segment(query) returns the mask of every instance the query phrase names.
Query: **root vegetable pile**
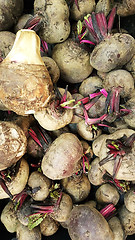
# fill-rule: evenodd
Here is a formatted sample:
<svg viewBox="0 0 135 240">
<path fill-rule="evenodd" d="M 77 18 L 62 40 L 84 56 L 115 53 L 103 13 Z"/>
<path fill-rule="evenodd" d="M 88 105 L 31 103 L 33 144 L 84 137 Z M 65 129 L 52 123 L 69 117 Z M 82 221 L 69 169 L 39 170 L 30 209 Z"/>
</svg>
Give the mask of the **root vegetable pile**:
<svg viewBox="0 0 135 240">
<path fill-rule="evenodd" d="M 64 230 L 65 240 L 129 240 L 129 234 L 135 236 L 135 86 L 135 35 L 133 30 L 134 26 L 135 6 L 134 0 L 115 1 L 111 0 L 34 0 L 30 1 L 20 0 L 14 1 L 0 1 L 0 128 L 0 228 L 7 230 L 7 239 L 28 240 L 55 239 L 60 239 Z M 121 29 L 121 24 L 126 18 L 130 23 L 129 29 Z"/>
</svg>

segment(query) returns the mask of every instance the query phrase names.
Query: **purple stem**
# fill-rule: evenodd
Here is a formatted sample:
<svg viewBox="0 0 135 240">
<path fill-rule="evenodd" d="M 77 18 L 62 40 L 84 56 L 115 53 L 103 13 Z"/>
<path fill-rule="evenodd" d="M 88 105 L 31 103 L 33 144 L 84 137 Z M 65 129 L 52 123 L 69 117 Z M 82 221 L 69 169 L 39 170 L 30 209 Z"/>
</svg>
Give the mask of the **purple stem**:
<svg viewBox="0 0 135 240">
<path fill-rule="evenodd" d="M 93 45 L 94 45 L 96 44 L 88 40 L 81 40 L 80 43 L 87 43 Z"/>
<path fill-rule="evenodd" d="M 96 16 L 97 23 L 101 34 L 103 37 L 106 37 L 107 33 L 107 29 L 104 28 L 103 20 L 101 14 L 102 13 L 98 13 L 94 16 Z"/>
<path fill-rule="evenodd" d="M 114 7 L 111 12 L 109 17 L 108 24 L 107 29 L 108 27 L 108 32 L 110 32 L 113 26 L 114 20 L 116 13 L 116 7 Z"/>
<path fill-rule="evenodd" d="M 104 14 L 105 13 L 100 13 L 102 18 L 102 22 L 105 30 L 106 36 L 107 34 L 107 23 L 106 18 Z"/>
</svg>

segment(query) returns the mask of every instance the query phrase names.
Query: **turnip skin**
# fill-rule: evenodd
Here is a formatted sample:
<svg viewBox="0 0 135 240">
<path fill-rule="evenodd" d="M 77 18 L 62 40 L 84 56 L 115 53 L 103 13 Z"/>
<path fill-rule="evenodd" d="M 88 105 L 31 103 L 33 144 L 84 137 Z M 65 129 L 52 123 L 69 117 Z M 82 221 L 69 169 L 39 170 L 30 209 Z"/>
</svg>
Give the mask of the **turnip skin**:
<svg viewBox="0 0 135 240">
<path fill-rule="evenodd" d="M 97 190 L 95 195 L 96 197 L 97 202 L 101 204 L 105 204 L 106 202 L 106 204 L 113 203 L 115 206 L 118 202 L 120 197 L 118 192 L 116 188 L 115 187 L 110 185 L 111 184 L 104 184 L 100 186 Z"/>
<path fill-rule="evenodd" d="M 135 233 L 135 214 L 127 210 L 127 209 L 124 204 L 119 210 L 119 218 L 123 228 L 126 236 L 129 235 L 131 235 Z"/>
<path fill-rule="evenodd" d="M 125 205 L 128 210 L 129 211 L 133 213 L 135 213 L 135 195 L 134 191 L 131 190 L 127 192 L 126 193 L 124 196 L 124 201 Z"/>
<path fill-rule="evenodd" d="M 7 204 L 2 211 L 1 216 L 1 221 L 4 225 L 7 230 L 7 231 L 11 233 L 16 232 L 17 224 L 18 224 L 18 220 L 14 209 L 14 205 L 13 202 L 9 201 L 11 202 L 8 202 Z"/>
<path fill-rule="evenodd" d="M 79 89 L 79 93 L 83 95 L 85 97 L 89 96 L 89 94 L 91 94 L 97 90 L 99 87 L 99 89 L 103 87 L 102 81 L 101 78 L 100 78 L 97 76 L 91 76 L 89 77 L 84 80 L 83 81 L 80 86 Z"/>
<path fill-rule="evenodd" d="M 23 5 L 23 0 L 1 0 L 0 3 L 0 17 L 1 15 L 0 22 L 0 31 L 5 30 L 6 30 L 10 29 L 13 25 L 14 24 L 18 21 L 17 20 L 22 13 L 23 12 L 23 8 L 24 4 Z"/>
<path fill-rule="evenodd" d="M 76 203 L 80 202 L 84 200 L 88 197 L 89 193 L 90 193 L 91 185 L 86 175 L 84 174 L 80 175 L 82 176 L 72 176 L 68 178 L 65 178 L 61 180 L 61 183 L 64 189 L 71 197 L 74 203 Z"/>
<path fill-rule="evenodd" d="M 92 161 L 90 170 L 88 172 L 88 178 L 90 182 L 91 183 L 96 186 L 99 185 L 101 185 L 103 182 L 103 176 L 105 172 L 105 170 L 102 165 L 101 167 L 99 164 L 100 159 L 97 157 Z"/>
<path fill-rule="evenodd" d="M 4 59 L 10 51 L 14 43 L 15 39 L 15 34 L 9 31 L 1 31 L 0 34 L 0 47 L 1 45 L 0 53 L 0 57 L 2 57 Z"/>
<path fill-rule="evenodd" d="M 94 135 L 91 128 L 91 126 L 85 124 L 85 120 L 80 121 L 77 125 L 77 130 L 78 134 L 86 140 L 91 141 L 95 140 L 97 138 L 101 135 L 102 131 L 101 129 L 97 129 L 97 133 L 95 132 L 94 131 Z"/>
<path fill-rule="evenodd" d="M 106 17 L 108 15 L 112 8 L 113 2 L 113 0 L 99 0 L 97 4 L 96 5 L 96 10 L 95 11 L 99 13 L 99 12 L 103 12 L 105 15 Z"/>
<path fill-rule="evenodd" d="M 29 19 L 33 17 L 31 14 L 23 14 L 18 20 L 17 24 L 14 26 L 14 31 L 16 34 L 19 30 L 23 29 L 26 23 Z"/>
<path fill-rule="evenodd" d="M 62 197 L 59 205 L 57 209 L 52 213 L 50 215 L 53 219 L 59 222 L 64 222 L 69 218 L 73 205 L 71 197 L 67 194 L 63 192 L 62 195 Z"/>
<path fill-rule="evenodd" d="M 50 236 L 56 233 L 59 227 L 59 223 L 53 219 L 48 215 L 48 217 L 47 215 L 41 223 L 40 226 L 41 233 L 45 236 Z"/>
<path fill-rule="evenodd" d="M 73 117 L 73 109 L 63 109 L 61 108 L 60 110 L 55 109 L 55 97 L 53 101 L 54 101 L 54 110 L 53 108 L 52 110 L 51 101 L 49 105 L 41 111 L 37 111 L 34 115 L 34 116 L 41 126 L 45 129 L 51 131 L 57 130 L 65 126 L 70 123 Z M 71 100 L 72 98 L 71 94 L 67 90 L 67 101 Z M 61 95 L 63 95 L 65 91 L 63 88 L 59 88 Z"/>
<path fill-rule="evenodd" d="M 109 240 L 113 240 L 113 234 L 109 227 L 109 226 L 105 219 L 95 208 L 91 208 L 88 206 L 81 205 L 79 206 L 74 207 L 72 211 L 69 219 L 68 230 L 70 236 L 72 240 L 94 240 L 92 239 L 99 240 L 105 240 L 105 239 Z"/>
<path fill-rule="evenodd" d="M 129 126 L 134 129 L 135 127 L 135 96 L 133 97 L 131 97 L 126 103 L 126 107 L 131 110 L 131 113 L 125 116 L 124 115 L 124 120 L 128 126 Z"/>
<path fill-rule="evenodd" d="M 78 43 L 74 42 L 71 38 L 68 38 L 65 42 L 58 44 L 57 43 L 53 49 L 52 56 L 52 57 L 55 61 L 60 69 L 61 77 L 64 81 L 66 81 L 70 83 L 76 83 L 81 82 L 90 75 L 93 69 L 90 64 L 90 54 L 85 50 L 80 47 Z"/>
<path fill-rule="evenodd" d="M 105 91 L 109 91 L 113 88 L 111 87 L 120 87 L 118 86 L 122 87 L 120 94 L 123 98 L 126 97 L 130 97 L 131 94 L 134 89 L 134 80 L 132 76 L 128 71 L 121 69 L 117 70 L 114 70 L 109 72 L 106 76 L 104 81 L 103 82 L 103 87 L 107 90 Z"/>
<path fill-rule="evenodd" d="M 131 59 L 125 66 L 126 70 L 128 70 L 131 74 L 133 77 L 135 82 L 135 54 Z"/>
<path fill-rule="evenodd" d="M 42 57 L 43 61 L 44 61 L 45 65 L 46 66 L 50 76 L 53 83 L 55 83 L 59 80 L 60 76 L 60 70 L 58 66 L 54 60 L 50 57 Z"/>
<path fill-rule="evenodd" d="M 29 166 L 27 162 L 23 157 L 21 160 L 21 161 L 19 169 L 17 174 L 11 182 L 7 182 L 6 184 L 8 188 L 12 195 L 14 195 L 20 193 L 25 187 L 28 179 L 29 173 Z M 1 186 L 0 187 L 0 199 L 9 198 L 9 197 L 5 191 L 3 190 Z"/>
<path fill-rule="evenodd" d="M 108 222 L 109 225 L 114 235 L 114 240 L 123 240 L 124 238 L 124 232 L 121 224 L 119 218 L 115 216 L 116 217 L 112 217 Z"/>
<path fill-rule="evenodd" d="M 34 13 L 39 15 L 40 16 L 41 16 L 43 23 L 43 25 L 40 30 L 39 33 L 40 38 L 51 44 L 55 43 L 59 43 L 65 41 L 68 37 L 70 33 L 69 13 L 69 10 L 67 4 L 65 0 L 48 0 L 44 1 L 36 0 L 34 2 Z"/>
<path fill-rule="evenodd" d="M 117 14 L 123 17 L 135 14 L 135 1 L 133 0 L 122 0 L 122 2 L 118 3 L 117 6 Z"/>
<path fill-rule="evenodd" d="M 111 36 L 110 36 L 99 43 L 94 49 L 91 54 L 90 59 L 90 63 L 94 69 L 101 71 L 101 68 L 103 72 L 108 72 L 116 68 L 119 68 L 126 64 L 132 58 L 134 54 L 135 49 L 134 48 L 134 39 L 131 35 L 127 34 L 125 34 L 117 33 Z"/>
<path fill-rule="evenodd" d="M 0 162 L 0 170 L 3 170 L 9 167 L 15 163 L 24 155 L 26 151 L 27 141 L 26 137 L 22 129 L 18 126 L 12 122 L 2 121 L 0 123 L 0 140 L 1 138 L 0 145 L 0 157 L 1 155 Z"/>
<path fill-rule="evenodd" d="M 41 173 L 37 171 L 33 171 L 29 177 L 28 184 L 32 189 L 37 187 L 41 187 L 40 188 L 36 193 L 32 194 L 32 198 L 36 201 L 43 201 L 49 194 L 49 188 L 51 185 L 51 180 L 46 177 L 46 176 Z"/>
<path fill-rule="evenodd" d="M 18 240 L 41 240 L 41 235 L 40 228 L 38 227 L 33 228 L 35 229 L 29 230 L 27 226 L 24 226 L 24 225 L 20 223 L 17 228 L 16 235 Z"/>
<path fill-rule="evenodd" d="M 70 133 L 64 133 L 54 140 L 54 141 L 50 146 L 48 150 L 43 158 L 41 165 L 42 170 L 45 175 L 49 178 L 54 180 L 57 179 L 62 179 L 70 176 L 78 170 L 77 167 L 78 163 L 81 158 L 83 154 L 83 150 L 82 145 L 80 141 L 74 134 Z"/>
<path fill-rule="evenodd" d="M 83 110 L 82 106 L 78 106 L 78 107 L 74 109 L 73 113 L 73 117 L 71 123 L 77 123 L 81 121 L 82 120 L 80 116 L 80 115 L 83 116 Z M 72 93 L 73 100 L 74 98 L 76 102 L 77 101 L 84 98 L 81 94 L 77 93 L 73 94 Z"/>
<path fill-rule="evenodd" d="M 135 142 L 132 147 L 132 148 L 131 152 L 124 156 L 122 161 L 121 164 L 121 165 L 117 174 L 117 179 L 122 180 L 124 180 L 131 181 L 135 179 L 135 164 L 134 160 L 135 150 Z M 121 129 L 109 135 L 107 135 L 108 137 L 103 140 L 102 143 L 99 153 L 100 161 L 107 156 L 108 148 L 107 150 L 106 143 L 106 139 L 113 139 L 113 140 L 121 138 L 124 134 L 128 137 L 132 135 L 135 131 L 131 129 Z M 104 169 L 112 175 L 113 175 L 113 173 L 114 161 L 109 161 L 103 165 Z"/>
<path fill-rule="evenodd" d="M 88 14 L 90 14 L 93 10 L 94 12 L 95 7 L 96 3 L 95 5 L 95 0 L 89 0 L 81 1 L 83 0 L 78 0 L 78 2 L 79 10 L 77 7 L 74 1 L 73 4 L 70 8 L 70 10 L 71 18 L 76 21 L 81 20 L 83 20 L 83 17 L 87 15 Z"/>
<path fill-rule="evenodd" d="M 99 155 L 101 148 L 102 142 L 107 139 L 108 135 L 106 134 L 101 134 L 100 136 L 93 141 L 92 146 L 93 153 L 97 156 L 99 156 Z"/>
</svg>

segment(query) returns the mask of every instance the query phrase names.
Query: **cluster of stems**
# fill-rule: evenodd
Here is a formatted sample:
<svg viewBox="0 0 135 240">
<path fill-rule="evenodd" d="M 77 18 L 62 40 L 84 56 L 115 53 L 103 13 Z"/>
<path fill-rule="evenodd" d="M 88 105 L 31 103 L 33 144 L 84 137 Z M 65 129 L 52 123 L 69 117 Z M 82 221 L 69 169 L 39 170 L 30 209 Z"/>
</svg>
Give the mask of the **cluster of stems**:
<svg viewBox="0 0 135 240">
<path fill-rule="evenodd" d="M 111 12 L 108 19 L 108 23 L 105 16 L 103 12 L 99 12 L 99 13 L 92 12 L 92 14 L 88 14 L 88 15 L 84 17 L 84 19 L 83 24 L 79 19 L 77 26 L 78 38 L 80 43 L 85 43 L 93 45 L 95 45 L 99 43 L 104 39 L 109 36 L 110 33 L 113 26 L 114 20 L 116 13 L 116 8 L 114 7 Z"/>
</svg>

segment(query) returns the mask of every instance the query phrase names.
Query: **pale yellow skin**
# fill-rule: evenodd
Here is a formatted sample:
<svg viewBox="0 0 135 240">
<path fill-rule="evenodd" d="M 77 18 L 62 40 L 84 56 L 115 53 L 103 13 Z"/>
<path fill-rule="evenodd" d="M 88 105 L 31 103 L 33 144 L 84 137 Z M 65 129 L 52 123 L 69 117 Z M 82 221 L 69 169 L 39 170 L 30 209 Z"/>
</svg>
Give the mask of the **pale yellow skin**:
<svg viewBox="0 0 135 240">
<path fill-rule="evenodd" d="M 135 170 L 134 153 L 134 145 L 133 143 L 132 152 L 127 155 L 124 156 L 122 161 L 118 172 L 116 178 L 120 180 L 124 180 L 131 181 L 135 179 Z M 99 152 L 99 156 L 100 160 L 101 160 L 107 156 L 108 148 L 107 150 L 106 143 L 106 139 L 112 139 L 114 140 L 120 138 L 125 134 L 128 137 L 132 135 L 135 131 L 131 129 L 122 129 L 112 133 L 114 134 L 107 135 L 107 138 L 101 140 L 102 142 L 101 147 Z M 113 175 L 114 160 L 108 162 L 103 165 L 104 169 L 112 175 Z"/>
<path fill-rule="evenodd" d="M 135 213 L 135 195 L 134 191 L 131 190 L 127 192 L 126 193 L 124 196 L 124 202 L 126 207 L 130 212 Z"/>
<path fill-rule="evenodd" d="M 15 177 L 10 183 L 8 181 L 6 184 L 8 188 L 12 195 L 14 195 L 20 193 L 25 187 L 28 179 L 29 173 L 29 166 L 25 159 L 22 159 L 21 162 L 18 173 L 17 174 Z M 0 187 L 0 199 L 9 198 L 9 197 L 6 192 L 5 192 L 1 186 Z"/>
<path fill-rule="evenodd" d="M 97 157 L 92 161 L 91 166 L 91 167 L 88 173 L 88 178 L 91 183 L 96 186 L 99 185 L 101 185 L 103 182 L 103 176 L 105 172 L 105 169 L 101 166 L 99 164 L 100 159 Z"/>
<path fill-rule="evenodd" d="M 123 17 L 126 16 L 132 15 L 135 14 L 135 1 L 133 0 L 123 0 L 122 3 L 118 3 L 117 6 L 117 14 Z"/>
<path fill-rule="evenodd" d="M 39 33 L 40 38 L 51 44 L 55 43 L 59 43 L 65 41 L 68 37 L 70 33 L 69 13 L 69 9 L 65 0 L 49 0 L 45 1 L 35 0 L 34 3 L 34 14 L 37 14 L 42 17 L 43 25 L 40 30 Z"/>
<path fill-rule="evenodd" d="M 14 205 L 13 202 L 9 201 L 11 202 L 8 202 L 7 204 L 2 211 L 1 216 L 1 221 L 4 225 L 7 230 L 7 231 L 11 233 L 16 232 L 17 224 L 18 224 L 18 220 L 14 209 Z"/>
<path fill-rule="evenodd" d="M 118 203 L 120 196 L 116 188 L 113 186 L 107 183 L 102 185 L 97 189 L 95 196 L 98 203 L 102 204 L 106 204 L 113 203 L 115 206 Z"/>
<path fill-rule="evenodd" d="M 51 103 L 50 101 L 50 105 L 49 105 L 41 111 L 37 111 L 34 115 L 34 116 L 39 123 L 44 129 L 52 131 L 57 130 L 65 126 L 70 123 L 73 117 L 73 110 L 71 109 L 62 109 L 62 114 L 61 112 L 58 108 L 58 110 L 52 107 Z M 68 91 L 67 93 L 67 101 L 71 100 L 72 98 L 71 94 Z M 65 91 L 65 89 L 59 88 L 60 93 L 63 95 Z"/>
<path fill-rule="evenodd" d="M 50 236 L 56 233 L 59 227 L 59 223 L 53 219 L 48 215 L 48 217 L 47 215 L 41 223 L 40 226 L 41 233 L 45 236 Z"/>
<path fill-rule="evenodd" d="M 117 70 L 114 70 L 109 72 L 106 76 L 105 80 L 103 82 L 103 87 L 104 87 L 106 91 L 110 91 L 112 88 L 113 87 L 120 87 L 118 86 L 122 87 L 122 89 L 120 93 L 121 96 L 124 97 L 130 97 L 131 93 L 134 89 L 134 80 L 132 76 L 128 71 L 121 69 Z"/>
<path fill-rule="evenodd" d="M 83 95 L 85 97 L 86 97 L 90 94 L 94 93 L 98 88 L 102 88 L 103 86 L 101 78 L 100 78 L 97 76 L 91 76 L 89 77 L 84 80 L 83 81 L 80 86 L 79 89 L 79 93 Z"/>
<path fill-rule="evenodd" d="M 95 0 L 78 0 L 79 11 L 75 3 L 74 1 L 73 4 L 70 9 L 71 18 L 76 21 L 81 20 L 83 20 L 83 17 L 87 15 L 88 14 L 89 14 L 94 11 L 96 3 L 95 4 Z"/>
<path fill-rule="evenodd" d="M 91 129 L 91 126 L 89 126 L 85 124 L 85 120 L 83 120 L 81 121 L 77 124 L 77 130 L 78 134 L 86 140 L 91 141 L 95 140 L 97 138 L 101 135 L 102 132 L 101 129 L 98 129 L 97 131 L 97 135 L 94 131 L 94 137 Z"/>
<path fill-rule="evenodd" d="M 51 185 L 51 180 L 49 179 L 41 173 L 37 171 L 33 172 L 32 172 L 30 176 L 28 181 L 28 185 L 33 189 L 33 188 L 40 187 L 40 188 L 36 193 L 32 194 L 32 198 L 36 201 L 43 201 L 49 194 L 49 188 Z"/>
<path fill-rule="evenodd" d="M 81 82 L 88 77 L 91 73 L 93 69 L 90 64 L 89 59 L 90 61 L 90 56 L 88 52 L 80 47 L 80 45 L 72 40 L 71 38 L 68 38 L 66 41 L 60 44 L 56 44 L 54 48 L 53 47 L 52 57 L 55 61 L 60 69 L 61 77 L 63 80 L 72 83 L 76 83 Z"/>
<path fill-rule="evenodd" d="M 115 216 L 116 217 L 112 217 L 108 222 L 109 225 L 114 235 L 114 240 L 123 240 L 124 238 L 124 232 L 121 224 L 119 218 Z"/>
</svg>

